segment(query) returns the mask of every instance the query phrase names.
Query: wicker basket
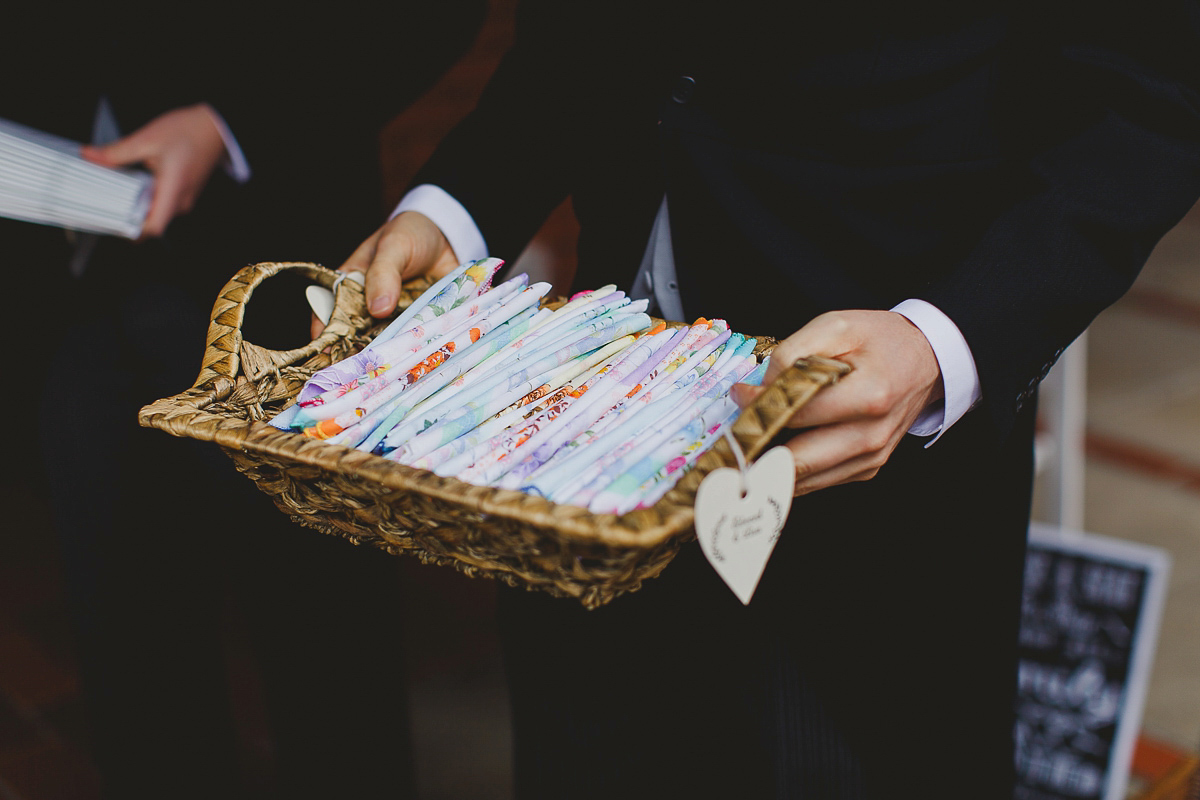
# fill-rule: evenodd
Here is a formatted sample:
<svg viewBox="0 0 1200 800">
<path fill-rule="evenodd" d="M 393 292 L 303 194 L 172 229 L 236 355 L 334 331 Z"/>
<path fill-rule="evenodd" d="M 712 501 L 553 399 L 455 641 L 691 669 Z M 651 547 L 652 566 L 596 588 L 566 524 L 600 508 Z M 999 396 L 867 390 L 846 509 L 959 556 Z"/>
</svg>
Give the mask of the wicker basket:
<svg viewBox="0 0 1200 800">
<path fill-rule="evenodd" d="M 139 423 L 179 436 L 216 442 L 280 509 L 304 525 L 360 543 L 369 542 L 393 553 L 411 553 L 426 561 L 579 600 L 591 609 L 659 574 L 685 541 L 693 537 L 693 505 L 699 481 L 712 469 L 737 463 L 728 443 L 722 439 L 653 507 L 620 515 L 600 515 L 519 492 L 471 485 L 366 453 L 279 430 L 264 422 L 288 404 L 314 372 L 359 350 L 381 326 L 366 313 L 362 287 L 349 280 L 336 285 L 335 308 L 324 333 L 306 347 L 284 352 L 270 351 L 243 340 L 240 331 L 247 303 L 258 284 L 283 270 L 295 270 L 332 289 L 337 273 L 311 263 L 263 263 L 244 268 L 225 286 L 214 306 L 202 368 L 193 388 L 145 407 L 139 413 Z M 839 362 L 811 357 L 784 372 L 735 423 L 732 430 L 747 459 L 753 460 L 796 410 L 850 369 Z M 404 307 L 428 285 L 428 281 L 407 285 Z M 760 345 L 763 358 L 774 343 Z"/>
</svg>

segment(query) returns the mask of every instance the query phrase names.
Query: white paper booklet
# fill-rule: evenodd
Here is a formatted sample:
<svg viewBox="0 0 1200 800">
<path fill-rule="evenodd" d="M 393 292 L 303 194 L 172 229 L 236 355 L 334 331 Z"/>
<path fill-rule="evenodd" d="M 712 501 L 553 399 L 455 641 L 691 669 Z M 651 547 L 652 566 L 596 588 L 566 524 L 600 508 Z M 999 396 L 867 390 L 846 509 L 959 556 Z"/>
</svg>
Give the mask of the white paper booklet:
<svg viewBox="0 0 1200 800">
<path fill-rule="evenodd" d="M 88 162 L 80 156 L 80 144 L 0 118 L 0 216 L 80 231 L 134 238 L 139 235 L 151 200 L 154 177 L 141 170 L 113 169 Z"/>
</svg>

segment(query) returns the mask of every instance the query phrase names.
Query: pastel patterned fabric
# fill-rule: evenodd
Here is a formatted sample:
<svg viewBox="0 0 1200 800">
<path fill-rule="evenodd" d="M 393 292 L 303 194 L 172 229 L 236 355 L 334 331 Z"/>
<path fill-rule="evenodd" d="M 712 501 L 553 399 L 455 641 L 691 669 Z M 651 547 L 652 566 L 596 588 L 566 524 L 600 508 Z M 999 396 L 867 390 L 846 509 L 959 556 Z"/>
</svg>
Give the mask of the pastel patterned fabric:
<svg viewBox="0 0 1200 800">
<path fill-rule="evenodd" d="M 645 315 L 647 300 L 632 301 L 612 285 L 577 294 L 563 304 L 540 307 L 550 287 L 519 276 L 492 287 L 499 259 L 466 263 L 433 285 L 361 352 L 314 374 L 294 404 L 271 421 L 275 427 L 374 453 L 397 462 L 478 484 L 521 490 L 602 513 L 619 513 L 655 503 L 728 427 L 739 413 L 728 392 L 734 382 L 760 382 L 766 368 L 752 354 L 756 341 L 731 332 L 724 320 L 698 320 L 690 326 L 671 330 Z"/>
<path fill-rule="evenodd" d="M 463 354 L 499 326 L 536 305 L 549 289 L 549 284 L 535 284 L 519 294 L 504 298 L 492 308 L 483 310 L 484 303 L 472 303 L 464 308 L 468 313 L 441 336 L 436 336 L 409 353 L 395 353 L 396 359 L 375 363 L 375 368 L 311 399 L 307 405 L 300 401 L 301 410 L 291 422 L 292 429 L 301 428 L 305 434 L 317 438 L 327 438 L 356 423 L 363 417 L 400 392 L 405 391 L 456 355 Z M 406 349 L 406 343 L 398 337 L 373 352 L 385 359 L 396 350 Z"/>
<path fill-rule="evenodd" d="M 344 387 L 354 388 L 353 384 L 364 376 L 377 374 L 389 356 L 376 352 L 381 346 L 401 332 L 413 332 L 421 329 L 421 323 L 430 318 L 442 317 L 471 297 L 475 297 L 489 285 L 492 278 L 503 262 L 498 259 L 485 259 L 463 264 L 437 282 L 373 339 L 360 353 L 328 367 L 313 375 L 299 393 L 297 403 L 272 420 L 271 424 L 285 430 L 294 428 L 293 420 L 302 408 L 312 405 L 314 401 L 328 392 Z"/>
</svg>

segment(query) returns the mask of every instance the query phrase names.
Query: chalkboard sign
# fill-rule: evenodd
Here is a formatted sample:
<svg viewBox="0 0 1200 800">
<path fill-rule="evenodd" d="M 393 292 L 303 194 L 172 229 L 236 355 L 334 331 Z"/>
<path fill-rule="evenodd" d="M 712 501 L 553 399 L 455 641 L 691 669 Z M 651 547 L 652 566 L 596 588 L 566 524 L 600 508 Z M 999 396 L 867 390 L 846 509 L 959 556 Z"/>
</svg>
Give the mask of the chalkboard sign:
<svg viewBox="0 0 1200 800">
<path fill-rule="evenodd" d="M 1165 592 L 1169 558 L 1163 550 L 1093 535 L 1035 525 L 1031 527 L 1022 614 L 1016 736 L 1018 784 L 1014 800 L 1123 800 L 1141 717 Z"/>
</svg>

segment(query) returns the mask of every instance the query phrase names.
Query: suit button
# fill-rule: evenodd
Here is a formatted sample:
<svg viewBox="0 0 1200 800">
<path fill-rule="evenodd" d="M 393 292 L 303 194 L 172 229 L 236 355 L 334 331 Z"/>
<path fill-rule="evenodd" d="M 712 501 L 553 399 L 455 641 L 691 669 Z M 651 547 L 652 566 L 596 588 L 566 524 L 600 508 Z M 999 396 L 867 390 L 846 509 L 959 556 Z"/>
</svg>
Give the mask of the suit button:
<svg viewBox="0 0 1200 800">
<path fill-rule="evenodd" d="M 1034 396 L 1034 388 L 1028 388 L 1019 393 L 1014 402 L 1015 411 L 1020 412 L 1028 401 Z"/>
<path fill-rule="evenodd" d="M 695 92 L 696 82 L 691 76 L 681 76 L 678 80 L 672 92 L 672 98 L 676 103 L 685 104 L 691 100 Z"/>
</svg>

